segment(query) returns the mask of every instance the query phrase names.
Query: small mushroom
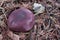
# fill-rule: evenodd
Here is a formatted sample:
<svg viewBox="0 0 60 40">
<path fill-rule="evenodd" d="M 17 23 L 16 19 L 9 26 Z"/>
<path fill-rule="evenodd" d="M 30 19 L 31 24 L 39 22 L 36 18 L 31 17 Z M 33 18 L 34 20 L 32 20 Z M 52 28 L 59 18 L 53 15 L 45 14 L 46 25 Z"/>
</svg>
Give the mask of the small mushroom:
<svg viewBox="0 0 60 40">
<path fill-rule="evenodd" d="M 17 9 L 11 13 L 8 17 L 7 23 L 10 30 L 20 32 L 26 32 L 32 29 L 34 24 L 34 15 L 31 11 L 27 9 L 22 7 L 23 8 Z"/>
</svg>

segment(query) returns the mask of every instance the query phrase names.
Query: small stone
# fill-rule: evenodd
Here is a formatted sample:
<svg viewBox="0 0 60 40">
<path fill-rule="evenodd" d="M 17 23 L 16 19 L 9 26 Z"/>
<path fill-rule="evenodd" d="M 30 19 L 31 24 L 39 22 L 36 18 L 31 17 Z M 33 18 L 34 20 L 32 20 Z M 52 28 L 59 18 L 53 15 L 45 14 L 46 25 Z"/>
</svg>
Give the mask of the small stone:
<svg viewBox="0 0 60 40">
<path fill-rule="evenodd" d="M 35 3 L 34 2 L 33 7 L 34 12 L 39 13 L 43 13 L 45 11 L 45 7 L 41 4 Z"/>
</svg>

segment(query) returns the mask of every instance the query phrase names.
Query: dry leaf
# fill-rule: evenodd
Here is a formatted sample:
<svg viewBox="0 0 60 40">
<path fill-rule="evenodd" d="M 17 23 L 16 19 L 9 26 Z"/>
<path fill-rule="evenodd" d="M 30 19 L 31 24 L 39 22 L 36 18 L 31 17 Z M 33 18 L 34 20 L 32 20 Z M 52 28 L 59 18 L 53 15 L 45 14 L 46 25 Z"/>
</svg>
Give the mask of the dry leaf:
<svg viewBox="0 0 60 40">
<path fill-rule="evenodd" d="M 21 40 L 22 39 L 26 38 L 25 37 L 25 36 L 22 32 L 20 35 Z"/>
<path fill-rule="evenodd" d="M 3 37 L 0 33 L 0 40 L 2 40 Z"/>
<path fill-rule="evenodd" d="M 20 37 L 18 35 L 14 34 L 13 39 L 14 40 L 19 40 Z"/>
<path fill-rule="evenodd" d="M 12 33 L 14 32 L 8 31 L 8 34 L 7 34 L 10 38 L 11 36 L 11 39 L 15 40 L 19 40 L 20 37 L 18 35 L 14 34 Z"/>
<path fill-rule="evenodd" d="M 9 30 L 7 35 L 12 38 L 13 38 L 13 34 L 14 36 L 13 32 L 10 31 Z"/>
</svg>

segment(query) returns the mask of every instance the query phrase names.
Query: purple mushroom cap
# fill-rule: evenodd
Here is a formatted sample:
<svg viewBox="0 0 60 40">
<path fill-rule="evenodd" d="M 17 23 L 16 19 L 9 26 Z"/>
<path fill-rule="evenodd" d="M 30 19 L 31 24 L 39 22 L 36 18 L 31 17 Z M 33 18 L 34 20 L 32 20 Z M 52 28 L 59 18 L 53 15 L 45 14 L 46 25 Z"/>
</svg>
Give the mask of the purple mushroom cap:
<svg viewBox="0 0 60 40">
<path fill-rule="evenodd" d="M 15 31 L 24 32 L 28 31 L 32 29 L 34 24 L 34 14 L 29 10 L 25 8 L 21 8 L 19 9 L 18 9 L 12 12 L 9 16 L 7 21 L 8 27 L 10 30 Z"/>
</svg>

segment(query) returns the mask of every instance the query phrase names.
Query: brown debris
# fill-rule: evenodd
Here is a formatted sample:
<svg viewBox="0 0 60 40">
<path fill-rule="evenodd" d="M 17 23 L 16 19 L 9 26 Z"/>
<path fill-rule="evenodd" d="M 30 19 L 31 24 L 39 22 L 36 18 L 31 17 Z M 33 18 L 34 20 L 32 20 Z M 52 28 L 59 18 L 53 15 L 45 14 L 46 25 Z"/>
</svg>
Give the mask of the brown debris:
<svg viewBox="0 0 60 40">
<path fill-rule="evenodd" d="M 60 0 L 0 0 L 0 40 L 60 40 Z M 35 24 L 33 28 L 28 32 L 23 32 L 25 33 L 18 32 L 16 33 L 10 30 L 9 30 L 6 20 L 7 22 L 8 15 L 13 11 L 22 7 L 28 8 L 30 10 L 34 13 L 35 16 L 35 13 L 33 9 L 33 3 L 35 3 L 36 2 L 42 4 L 45 8 L 45 12 L 43 13 L 37 14 L 35 17 Z"/>
</svg>

